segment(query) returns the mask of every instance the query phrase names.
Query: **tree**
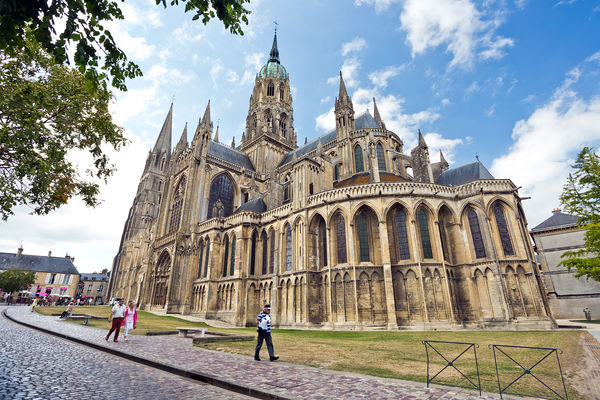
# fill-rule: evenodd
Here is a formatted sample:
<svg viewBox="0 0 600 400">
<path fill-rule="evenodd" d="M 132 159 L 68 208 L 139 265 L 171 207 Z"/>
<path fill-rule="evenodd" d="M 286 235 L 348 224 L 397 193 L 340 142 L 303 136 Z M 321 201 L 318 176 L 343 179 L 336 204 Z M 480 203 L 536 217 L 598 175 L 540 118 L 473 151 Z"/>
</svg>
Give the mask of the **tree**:
<svg viewBox="0 0 600 400">
<path fill-rule="evenodd" d="M 107 107 L 112 96 L 108 90 L 96 90 L 80 72 L 70 67 L 58 64 L 34 42 L 27 41 L 26 47 L 12 56 L 0 51 L 0 215 L 4 221 L 13 213 L 13 208 L 18 205 L 29 205 L 35 214 L 46 214 L 64 204 L 73 196 L 80 196 L 87 206 L 98 205 L 99 182 L 110 176 L 114 169 L 103 150 L 103 146 L 111 146 L 117 150 L 127 142 L 122 133 L 122 129 L 113 123 Z M 67 155 L 74 150 L 87 151 L 90 155 L 92 164 L 85 174 L 89 180 L 83 179 L 78 171 L 81 167 L 68 160 Z"/>
<path fill-rule="evenodd" d="M 600 281 L 600 159 L 592 148 L 585 147 L 578 155 L 576 162 L 572 167 L 574 171 L 569 175 L 567 182 L 564 186 L 560 199 L 565 211 L 578 217 L 578 225 L 585 230 L 585 248 L 577 250 L 566 251 L 562 256 L 563 260 L 560 265 L 566 266 L 569 271 L 575 270 L 575 276 Z"/>
<path fill-rule="evenodd" d="M 0 288 L 4 289 L 4 292 L 11 293 L 27 289 L 29 285 L 30 286 L 34 284 L 35 280 L 35 276 L 33 272 L 28 271 L 21 269 L 13 268 L 0 273 Z"/>
<path fill-rule="evenodd" d="M 141 70 L 135 63 L 128 60 L 124 52 L 117 46 L 111 33 L 103 26 L 107 22 L 124 18 L 117 1 L 107 0 L 0 0 L 0 50 L 14 56 L 25 48 L 28 40 L 35 40 L 54 58 L 57 63 L 64 64 L 68 62 L 68 48 L 72 43 L 75 53 L 72 61 L 91 82 L 105 84 L 108 78 L 106 72 L 112 77 L 111 85 L 121 90 L 126 90 L 125 79 L 142 75 Z M 168 4 L 174 6 L 185 3 L 185 11 L 194 13 L 192 20 L 201 19 L 205 25 L 213 18 L 218 18 L 231 33 L 242 35 L 241 22 L 248 24 L 247 16 L 251 13 L 243 6 L 251 0 L 155 0 L 156 4 L 166 8 Z M 64 31 L 57 32 L 58 21 L 65 21 Z"/>
</svg>

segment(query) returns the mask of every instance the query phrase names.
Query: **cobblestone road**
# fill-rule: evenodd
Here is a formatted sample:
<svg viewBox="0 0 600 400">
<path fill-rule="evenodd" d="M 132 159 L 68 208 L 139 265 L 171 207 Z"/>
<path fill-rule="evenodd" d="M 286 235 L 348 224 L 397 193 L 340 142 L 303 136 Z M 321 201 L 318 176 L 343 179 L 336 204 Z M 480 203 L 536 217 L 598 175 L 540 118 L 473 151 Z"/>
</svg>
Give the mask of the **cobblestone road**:
<svg viewBox="0 0 600 400">
<path fill-rule="evenodd" d="M 26 400 L 41 399 L 71 400 L 88 399 L 138 399 L 142 400 L 159 399 L 247 399 L 247 397 L 205 384 L 183 378 L 112 355 L 45 334 L 10 321 L 0 315 L 0 399 L 22 399 Z"/>
</svg>

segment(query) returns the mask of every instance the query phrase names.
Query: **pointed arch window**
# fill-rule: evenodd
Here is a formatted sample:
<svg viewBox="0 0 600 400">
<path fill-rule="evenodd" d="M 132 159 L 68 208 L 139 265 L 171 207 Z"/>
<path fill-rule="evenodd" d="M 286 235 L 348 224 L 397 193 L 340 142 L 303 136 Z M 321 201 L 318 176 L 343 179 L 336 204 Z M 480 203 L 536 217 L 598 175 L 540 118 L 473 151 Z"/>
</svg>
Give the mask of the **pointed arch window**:
<svg viewBox="0 0 600 400">
<path fill-rule="evenodd" d="M 206 251 L 205 260 L 204 272 L 203 277 L 207 277 L 208 268 L 210 251 L 210 239 L 207 239 Z"/>
<path fill-rule="evenodd" d="M 334 166 L 334 181 L 338 181 L 340 177 L 340 171 L 341 163 L 340 165 L 339 163 Z"/>
<path fill-rule="evenodd" d="M 338 264 L 347 262 L 346 239 L 345 221 L 343 216 L 339 212 L 336 217 L 336 238 L 337 256 L 337 260 Z"/>
<path fill-rule="evenodd" d="M 286 229 L 286 271 L 288 271 L 292 270 L 292 231 L 290 226 L 288 225 Z"/>
<path fill-rule="evenodd" d="M 233 211 L 234 191 L 233 183 L 227 174 L 221 174 L 212 181 L 210 187 L 208 210 L 208 214 L 207 218 L 220 217 L 222 218 L 231 215 Z"/>
<path fill-rule="evenodd" d="M 504 212 L 502 206 L 498 203 L 494 207 L 494 212 L 499 233 L 503 249 L 504 255 L 514 255 L 514 251 L 512 245 Z"/>
<path fill-rule="evenodd" d="M 473 209 L 470 209 L 468 213 L 468 217 L 471 234 L 476 256 L 476 258 L 486 258 L 486 253 L 485 248 L 481 232 L 477 214 Z"/>
<path fill-rule="evenodd" d="M 224 252 L 223 261 L 222 276 L 225 277 L 227 276 L 227 265 L 229 249 L 229 239 L 226 235 L 225 237 Z"/>
<path fill-rule="evenodd" d="M 421 208 L 417 212 L 417 216 L 419 227 L 423 257 L 423 258 L 428 259 L 433 258 L 432 249 L 430 238 L 427 213 Z"/>
<path fill-rule="evenodd" d="M 280 96 L 280 100 L 283 101 L 284 99 L 284 90 L 282 86 L 280 86 L 279 91 Z"/>
<path fill-rule="evenodd" d="M 310 195 L 314 194 L 314 187 L 313 183 L 310 183 L 309 186 L 309 195 Z"/>
<path fill-rule="evenodd" d="M 286 176 L 284 181 L 284 185 L 283 202 L 285 203 L 290 201 L 290 186 L 291 184 L 289 180 L 289 176 Z"/>
<path fill-rule="evenodd" d="M 204 242 L 201 242 L 200 245 L 200 252 L 199 261 L 197 278 L 200 279 L 202 276 L 202 269 L 204 250 Z"/>
<path fill-rule="evenodd" d="M 361 262 L 366 261 L 366 262 L 370 261 L 369 246 L 369 241 L 368 222 L 367 217 L 364 212 L 360 212 L 356 217 L 356 223 L 358 236 L 359 246 L 359 258 Z"/>
<path fill-rule="evenodd" d="M 386 170 L 385 153 L 383 147 L 381 143 L 377 143 L 376 149 L 377 155 L 378 167 L 379 171 L 385 172 Z"/>
<path fill-rule="evenodd" d="M 363 154 L 362 149 L 360 145 L 357 145 L 354 150 L 355 160 L 355 169 L 357 173 L 359 172 L 363 172 L 364 170 Z"/>
<path fill-rule="evenodd" d="M 236 242 L 236 236 L 234 233 L 232 240 L 231 246 L 230 265 L 230 270 L 229 275 L 232 276 L 234 275 L 235 267 L 235 262 Z"/>
<path fill-rule="evenodd" d="M 176 231 L 180 227 L 181 215 L 184 197 L 186 182 L 185 177 L 182 177 L 177 186 L 174 194 L 170 220 L 169 227 L 169 233 Z"/>
<path fill-rule="evenodd" d="M 406 223 L 406 215 L 403 209 L 396 209 L 394 219 L 396 231 L 396 240 L 398 247 L 398 256 L 400 260 L 410 259 L 410 256 Z"/>
<path fill-rule="evenodd" d="M 250 266 L 250 275 L 254 275 L 255 274 L 256 254 L 256 250 L 257 236 L 256 232 L 253 232 L 251 242 Z"/>
<path fill-rule="evenodd" d="M 270 258 L 269 269 L 269 273 L 273 273 L 274 271 L 275 250 L 275 233 L 273 232 L 271 233 L 270 246 Z"/>
<path fill-rule="evenodd" d="M 274 84 L 271 82 L 269 82 L 267 89 L 267 96 L 274 96 Z"/>
<path fill-rule="evenodd" d="M 262 254 L 262 275 L 267 274 L 268 267 L 267 262 L 268 264 L 268 240 L 266 232 L 263 231 L 262 236 L 262 247 L 263 245 Z"/>
</svg>

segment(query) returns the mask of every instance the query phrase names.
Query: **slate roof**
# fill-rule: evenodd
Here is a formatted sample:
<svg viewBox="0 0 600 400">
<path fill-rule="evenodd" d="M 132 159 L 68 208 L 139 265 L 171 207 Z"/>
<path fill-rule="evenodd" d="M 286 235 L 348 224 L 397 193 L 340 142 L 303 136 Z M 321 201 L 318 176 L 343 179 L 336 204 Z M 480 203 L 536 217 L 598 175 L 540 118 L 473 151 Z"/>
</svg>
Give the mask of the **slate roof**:
<svg viewBox="0 0 600 400">
<path fill-rule="evenodd" d="M 66 257 L 53 257 L 30 255 L 23 254 L 17 258 L 15 253 L 6 253 L 0 252 L 0 270 L 5 270 L 13 268 L 19 268 L 34 272 L 44 272 L 68 274 L 79 274 L 71 259 Z"/>
<path fill-rule="evenodd" d="M 234 211 L 234 213 L 237 213 L 243 211 L 251 211 L 257 213 L 262 213 L 266 211 L 267 207 L 262 198 L 258 198 L 249 201 L 243 204 Z"/>
<path fill-rule="evenodd" d="M 438 178 L 435 183 L 437 184 L 449 186 L 456 186 L 471 182 L 478 180 L 489 179 L 495 179 L 480 161 L 477 161 L 444 171 Z"/>
<path fill-rule="evenodd" d="M 371 115 L 368 111 L 367 111 L 355 118 L 355 128 L 356 130 L 369 128 L 380 129 L 382 128 L 379 125 Z"/>
<path fill-rule="evenodd" d="M 318 147 L 319 138 L 323 146 L 336 138 L 336 132 L 337 131 L 333 130 L 304 145 L 295 150 L 288 153 L 282 160 L 279 165 L 280 166 L 290 162 L 293 158 L 294 153 L 299 157 L 312 151 Z"/>
<path fill-rule="evenodd" d="M 237 165 L 252 171 L 256 171 L 251 161 L 247 155 L 243 152 L 228 146 L 215 142 L 211 140 L 208 153 L 213 156 L 219 158 Z"/>
<path fill-rule="evenodd" d="M 577 217 L 560 212 L 553 212 L 552 216 L 533 228 L 532 231 L 537 231 L 554 228 L 577 225 Z"/>
<path fill-rule="evenodd" d="M 99 273 L 81 273 L 80 276 L 81 274 L 80 280 L 85 281 L 103 281 L 108 282 L 109 277 L 105 274 Z"/>
</svg>

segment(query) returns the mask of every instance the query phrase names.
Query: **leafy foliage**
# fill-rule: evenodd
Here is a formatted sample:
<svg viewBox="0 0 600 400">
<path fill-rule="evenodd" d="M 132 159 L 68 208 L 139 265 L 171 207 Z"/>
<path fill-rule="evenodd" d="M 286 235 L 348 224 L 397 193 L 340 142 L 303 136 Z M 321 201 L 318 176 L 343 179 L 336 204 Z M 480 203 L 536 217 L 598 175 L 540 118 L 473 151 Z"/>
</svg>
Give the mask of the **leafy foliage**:
<svg viewBox="0 0 600 400">
<path fill-rule="evenodd" d="M 75 53 L 72 61 L 91 82 L 105 84 L 108 78 L 107 73 L 112 77 L 111 85 L 121 90 L 126 90 L 125 79 L 143 75 L 140 69 L 134 62 L 128 61 L 126 54 L 118 47 L 110 31 L 105 28 L 105 23 L 124 18 L 117 1 L 107 0 L 1 0 L 0 5 L 0 50 L 14 56 L 25 48 L 28 40 L 36 40 L 60 65 L 68 62 L 68 47 L 73 44 Z M 243 6 L 251 0 L 155 0 L 157 5 L 161 4 L 165 7 L 185 3 L 185 11 L 194 13 L 193 20 L 201 19 L 204 24 L 216 16 L 231 33 L 242 35 L 241 22 L 248 24 L 247 15 L 251 13 Z M 57 33 L 58 21 L 65 21 L 64 30 Z"/>
<path fill-rule="evenodd" d="M 80 196 L 88 206 L 98 205 L 99 181 L 105 180 L 114 172 L 102 147 L 108 145 L 117 150 L 128 141 L 122 136 L 122 129 L 113 123 L 108 107 L 112 94 L 103 88 L 96 88 L 78 71 L 70 67 L 58 64 L 34 42 L 28 40 L 24 49 L 11 55 L 0 51 L 0 215 L 4 221 L 13 213 L 13 208 L 18 205 L 29 205 L 35 214 L 46 214 L 66 203 L 72 196 Z M 88 181 L 81 179 L 78 169 L 67 157 L 74 158 L 69 151 L 89 151 L 93 165 L 87 170 Z"/>
<path fill-rule="evenodd" d="M 21 269 L 13 268 L 0 273 L 0 288 L 4 289 L 6 293 L 10 293 L 27 289 L 27 287 L 32 285 L 35 281 L 35 276 L 33 272 L 28 271 Z"/>
<path fill-rule="evenodd" d="M 569 271 L 576 270 L 575 276 L 600 281 L 600 159 L 592 148 L 585 147 L 578 155 L 576 162 L 572 167 L 575 171 L 570 174 L 561 194 L 560 200 L 566 211 L 578 217 L 578 225 L 585 230 L 585 248 L 577 250 L 566 251 L 562 256 L 563 260 L 560 265 L 566 266 Z"/>
</svg>

